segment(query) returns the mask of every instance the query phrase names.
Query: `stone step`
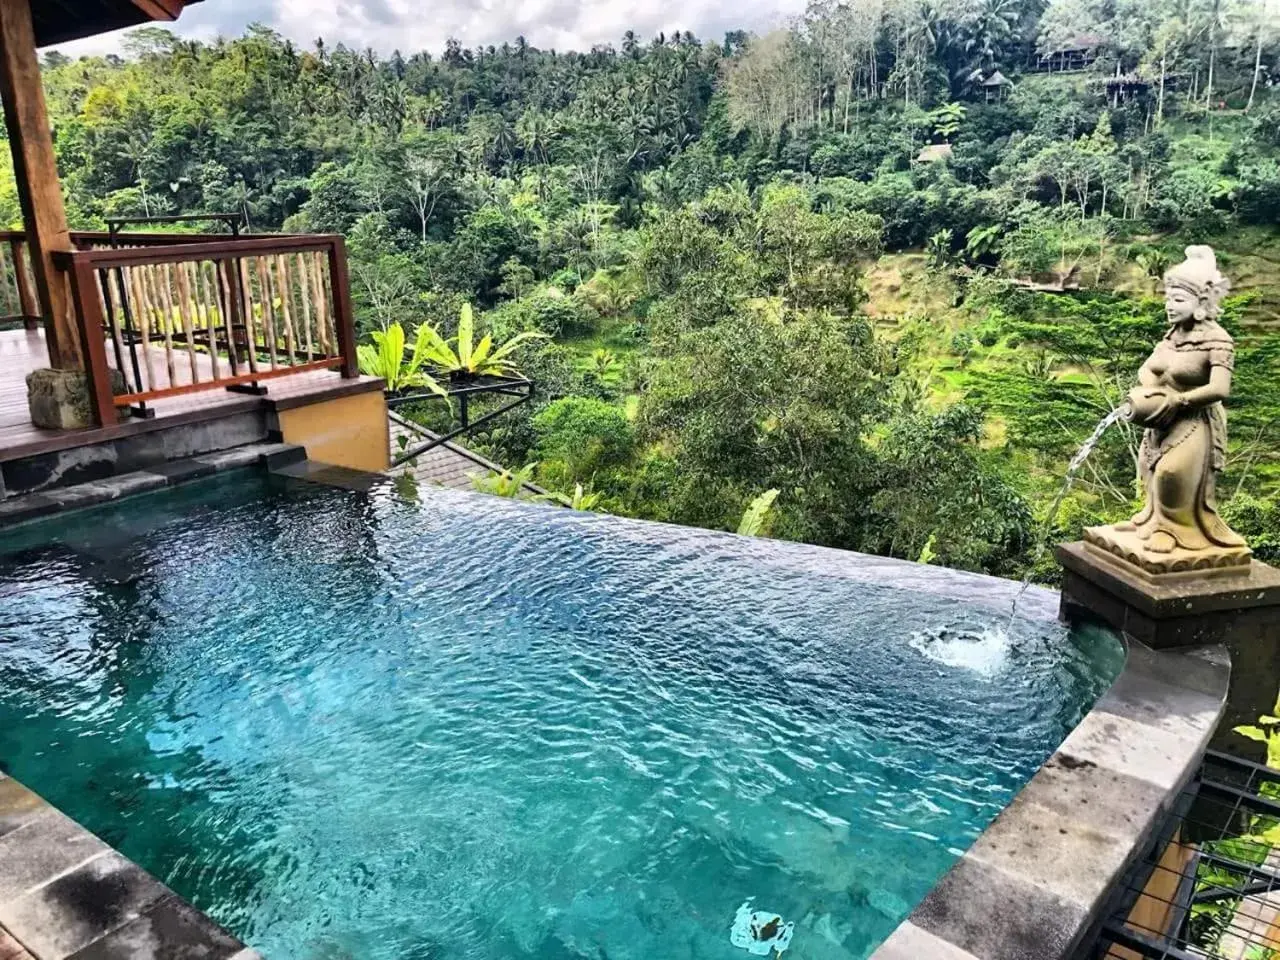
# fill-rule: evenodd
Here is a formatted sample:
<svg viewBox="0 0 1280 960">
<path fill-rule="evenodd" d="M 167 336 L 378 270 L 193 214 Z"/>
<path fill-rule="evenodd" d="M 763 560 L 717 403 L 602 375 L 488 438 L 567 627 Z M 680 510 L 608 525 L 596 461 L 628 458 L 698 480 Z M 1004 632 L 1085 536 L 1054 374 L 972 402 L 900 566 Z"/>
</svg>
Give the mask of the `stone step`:
<svg viewBox="0 0 1280 960">
<path fill-rule="evenodd" d="M 260 465 L 274 471 L 284 469 L 305 460 L 307 451 L 301 446 L 279 443 L 255 443 L 184 459 L 158 463 L 148 468 L 64 487 L 56 487 L 0 501 L 0 529 L 68 510 L 77 509 L 171 486 L 218 473 Z"/>
<path fill-rule="evenodd" d="M 102 480 L 151 468 L 157 465 L 275 439 L 269 427 L 265 411 L 243 411 L 224 416 L 209 417 L 189 422 L 176 419 L 159 421 L 144 432 L 135 432 L 105 440 L 97 439 L 74 445 L 60 444 L 58 449 L 27 453 L 6 458 L 0 454 L 0 498 L 7 498 Z"/>
</svg>

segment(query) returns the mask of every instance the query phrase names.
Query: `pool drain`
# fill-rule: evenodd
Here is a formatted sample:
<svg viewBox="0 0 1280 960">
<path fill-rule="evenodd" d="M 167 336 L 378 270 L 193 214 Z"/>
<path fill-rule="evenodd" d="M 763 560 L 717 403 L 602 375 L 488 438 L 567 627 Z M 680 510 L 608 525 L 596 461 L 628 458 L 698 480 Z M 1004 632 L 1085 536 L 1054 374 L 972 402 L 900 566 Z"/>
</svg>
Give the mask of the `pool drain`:
<svg viewBox="0 0 1280 960">
<path fill-rule="evenodd" d="M 747 950 L 751 955 L 766 956 L 775 951 L 779 956 L 789 947 L 794 929 L 794 923 L 784 922 L 781 916 L 768 911 L 752 911 L 750 898 L 738 908 L 730 933 L 731 945 Z"/>
</svg>

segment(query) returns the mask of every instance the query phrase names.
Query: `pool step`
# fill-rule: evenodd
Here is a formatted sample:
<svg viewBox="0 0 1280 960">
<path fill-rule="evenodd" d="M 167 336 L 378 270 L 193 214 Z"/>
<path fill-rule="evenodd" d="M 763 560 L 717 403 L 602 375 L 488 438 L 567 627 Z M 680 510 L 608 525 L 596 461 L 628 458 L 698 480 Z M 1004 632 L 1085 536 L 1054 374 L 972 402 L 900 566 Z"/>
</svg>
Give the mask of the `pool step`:
<svg viewBox="0 0 1280 960">
<path fill-rule="evenodd" d="M 275 471 L 306 460 L 306 450 L 301 446 L 279 443 L 254 443 L 184 459 L 158 463 L 146 468 L 101 479 L 27 494 L 0 501 L 0 528 L 51 515 L 62 511 L 86 507 L 232 470 L 259 465 Z"/>
<path fill-rule="evenodd" d="M 155 469 L 157 465 L 207 455 L 253 443 L 263 443 L 281 439 L 272 432 L 265 410 L 239 412 L 191 422 L 178 418 L 161 418 L 155 421 L 123 424 L 117 429 L 135 431 L 104 439 L 97 438 L 98 431 L 70 432 L 71 439 L 86 434 L 94 439 L 56 449 L 46 449 L 47 443 L 0 451 L 0 497 L 6 498 L 104 480 L 133 472 Z"/>
<path fill-rule="evenodd" d="M 319 463 L 304 458 L 287 464 L 281 464 L 269 467 L 273 475 L 361 492 L 367 492 L 375 487 L 389 483 L 388 478 L 384 475 Z"/>
</svg>

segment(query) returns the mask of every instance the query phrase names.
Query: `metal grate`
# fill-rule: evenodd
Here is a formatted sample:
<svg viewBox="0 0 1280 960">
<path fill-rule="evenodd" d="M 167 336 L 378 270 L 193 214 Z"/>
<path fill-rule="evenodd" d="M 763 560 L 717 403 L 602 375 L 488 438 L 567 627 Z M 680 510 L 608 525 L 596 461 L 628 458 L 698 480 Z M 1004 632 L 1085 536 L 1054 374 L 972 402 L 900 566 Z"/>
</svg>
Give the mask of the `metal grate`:
<svg viewBox="0 0 1280 960">
<path fill-rule="evenodd" d="M 1079 956 L 1099 960 L 1280 960 L 1280 771 L 1220 753 L 1208 752 L 1199 774 L 1181 795 L 1144 857 L 1130 869 L 1117 890 L 1097 940 Z"/>
</svg>

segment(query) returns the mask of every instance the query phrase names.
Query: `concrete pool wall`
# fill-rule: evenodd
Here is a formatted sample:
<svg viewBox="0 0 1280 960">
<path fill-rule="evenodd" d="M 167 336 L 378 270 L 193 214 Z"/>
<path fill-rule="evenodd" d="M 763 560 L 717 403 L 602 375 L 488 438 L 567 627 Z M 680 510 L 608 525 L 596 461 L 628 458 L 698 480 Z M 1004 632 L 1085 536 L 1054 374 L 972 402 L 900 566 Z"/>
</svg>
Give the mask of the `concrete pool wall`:
<svg viewBox="0 0 1280 960">
<path fill-rule="evenodd" d="M 1073 956 L 1101 923 L 1110 893 L 1147 844 L 1197 769 L 1225 709 L 1231 666 L 1224 647 L 1207 647 L 1157 652 L 1129 639 L 1127 660 L 1120 677 L 1033 778 L 873 956 L 871 960 L 1055 960 Z"/>
<path fill-rule="evenodd" d="M 1221 646 L 1160 653 L 1128 640 L 1126 664 L 1114 684 L 1026 786 L 873 956 L 873 960 L 1046 960 L 1070 956 L 1100 920 L 1108 893 L 1136 858 L 1197 767 L 1223 712 L 1230 678 L 1230 661 Z M 258 955 L 142 870 L 10 778 L 0 777 L 0 959 L 7 960 L 5 930 L 24 950 L 17 960 L 111 960 L 142 956 L 250 960 Z M 42 498 L 30 513 L 14 503 L 7 518 L 12 521 L 115 497 L 220 469 L 298 459 L 298 448 L 261 447 L 203 460 L 187 471 L 177 466 L 143 483 L 97 486 L 93 492 Z M 859 573 L 943 594 L 962 594 L 979 581 L 994 603 L 1006 604 L 1018 589 L 1017 583 L 869 556 Z M 1056 616 L 1057 593 L 1035 588 L 1019 604 L 1020 613 L 1040 619 Z"/>
</svg>

